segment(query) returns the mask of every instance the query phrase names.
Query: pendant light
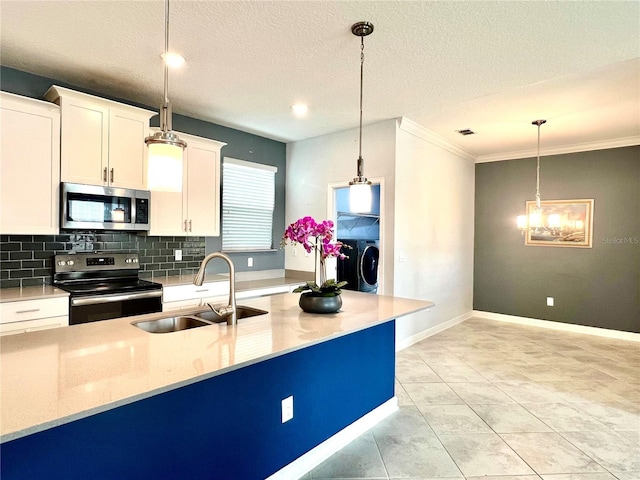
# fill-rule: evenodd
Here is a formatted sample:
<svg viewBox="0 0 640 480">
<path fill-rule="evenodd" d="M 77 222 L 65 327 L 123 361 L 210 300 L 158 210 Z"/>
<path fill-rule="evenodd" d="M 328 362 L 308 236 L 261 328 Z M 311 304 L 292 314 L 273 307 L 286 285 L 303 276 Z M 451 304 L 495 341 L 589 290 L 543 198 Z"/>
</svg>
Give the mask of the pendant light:
<svg viewBox="0 0 640 480">
<path fill-rule="evenodd" d="M 541 206 L 540 185 L 540 128 L 547 120 L 534 120 L 531 124 L 537 126 L 538 133 L 537 138 L 537 157 L 536 180 L 536 196 L 535 194 L 536 208 L 528 215 L 519 215 L 516 220 L 517 226 L 523 235 L 529 229 L 534 230 L 543 227 Z"/>
<path fill-rule="evenodd" d="M 160 109 L 160 131 L 147 137 L 145 141 L 148 147 L 148 186 L 149 190 L 172 191 L 182 191 L 183 162 L 183 151 L 187 145 L 185 141 L 180 139 L 172 130 L 172 111 L 168 96 L 168 64 L 166 60 L 169 54 L 169 0 L 165 1 L 165 36 L 164 65 L 164 101 Z"/>
<path fill-rule="evenodd" d="M 364 43 L 364 37 L 369 35 L 373 32 L 374 28 L 373 24 L 369 22 L 358 22 L 351 27 L 352 34 L 361 38 L 360 93 L 359 141 L 359 156 L 357 160 L 357 176 L 349 183 L 350 187 L 349 195 L 350 199 L 350 211 L 356 213 L 365 213 L 371 211 L 372 194 L 371 191 L 371 183 L 364 175 L 363 167 L 364 161 L 362 157 L 362 120 L 363 88 Z"/>
</svg>

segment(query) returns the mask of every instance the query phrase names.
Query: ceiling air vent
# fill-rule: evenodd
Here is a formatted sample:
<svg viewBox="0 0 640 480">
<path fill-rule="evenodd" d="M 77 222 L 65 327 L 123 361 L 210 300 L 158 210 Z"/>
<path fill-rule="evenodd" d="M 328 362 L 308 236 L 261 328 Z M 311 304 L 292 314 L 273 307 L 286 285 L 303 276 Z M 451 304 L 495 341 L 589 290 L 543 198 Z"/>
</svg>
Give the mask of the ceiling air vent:
<svg viewBox="0 0 640 480">
<path fill-rule="evenodd" d="M 461 130 L 456 130 L 458 133 L 464 136 L 471 135 L 475 134 L 475 132 L 469 129 L 465 129 Z"/>
</svg>

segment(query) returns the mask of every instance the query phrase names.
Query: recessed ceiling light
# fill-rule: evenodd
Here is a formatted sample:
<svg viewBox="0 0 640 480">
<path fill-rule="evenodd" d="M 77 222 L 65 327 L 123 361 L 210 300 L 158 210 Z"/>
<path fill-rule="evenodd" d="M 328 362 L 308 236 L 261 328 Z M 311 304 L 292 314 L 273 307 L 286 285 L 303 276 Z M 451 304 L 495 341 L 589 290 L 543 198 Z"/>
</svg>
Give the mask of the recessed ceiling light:
<svg viewBox="0 0 640 480">
<path fill-rule="evenodd" d="M 307 114 L 308 110 L 308 106 L 304 104 L 295 104 L 291 106 L 291 108 L 293 112 L 296 116 L 303 116 Z"/>
<path fill-rule="evenodd" d="M 185 62 L 185 58 L 178 54 L 169 52 L 167 54 L 165 60 L 165 53 L 161 53 L 161 58 L 166 61 L 167 65 L 172 68 L 178 68 L 182 66 Z"/>
</svg>

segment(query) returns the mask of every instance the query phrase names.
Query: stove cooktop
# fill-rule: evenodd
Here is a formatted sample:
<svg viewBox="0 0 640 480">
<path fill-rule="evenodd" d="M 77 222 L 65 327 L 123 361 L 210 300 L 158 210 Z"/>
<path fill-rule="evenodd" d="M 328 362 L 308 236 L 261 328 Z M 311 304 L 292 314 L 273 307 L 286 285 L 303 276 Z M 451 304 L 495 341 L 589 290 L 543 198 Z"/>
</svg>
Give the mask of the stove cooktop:
<svg viewBox="0 0 640 480">
<path fill-rule="evenodd" d="M 129 279 L 125 280 L 117 281 L 112 280 L 106 281 L 98 281 L 78 282 L 63 284 L 54 284 L 56 287 L 69 292 L 75 296 L 86 295 L 105 294 L 126 293 L 136 291 L 144 291 L 161 290 L 163 285 L 153 282 L 140 279 Z"/>
</svg>

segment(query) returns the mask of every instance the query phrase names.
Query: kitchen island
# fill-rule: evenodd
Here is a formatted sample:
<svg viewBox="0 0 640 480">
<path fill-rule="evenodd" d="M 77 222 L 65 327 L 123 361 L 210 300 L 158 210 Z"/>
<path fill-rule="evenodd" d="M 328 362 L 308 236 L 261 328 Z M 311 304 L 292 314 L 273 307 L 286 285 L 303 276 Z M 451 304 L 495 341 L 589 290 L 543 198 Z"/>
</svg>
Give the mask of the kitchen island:
<svg viewBox="0 0 640 480">
<path fill-rule="evenodd" d="M 394 397 L 394 319 L 433 306 L 428 302 L 344 291 L 342 311 L 329 315 L 312 315 L 299 310 L 297 293 L 243 300 L 242 304 L 270 312 L 264 315 L 242 319 L 236 327 L 219 324 L 163 334 L 152 334 L 133 326 L 132 322 L 161 317 L 167 313 L 124 318 L 0 338 L 1 366 L 1 457 L 3 478 L 266 478 Z M 284 424 L 281 420 L 281 400 L 294 396 L 294 418 Z"/>
</svg>

